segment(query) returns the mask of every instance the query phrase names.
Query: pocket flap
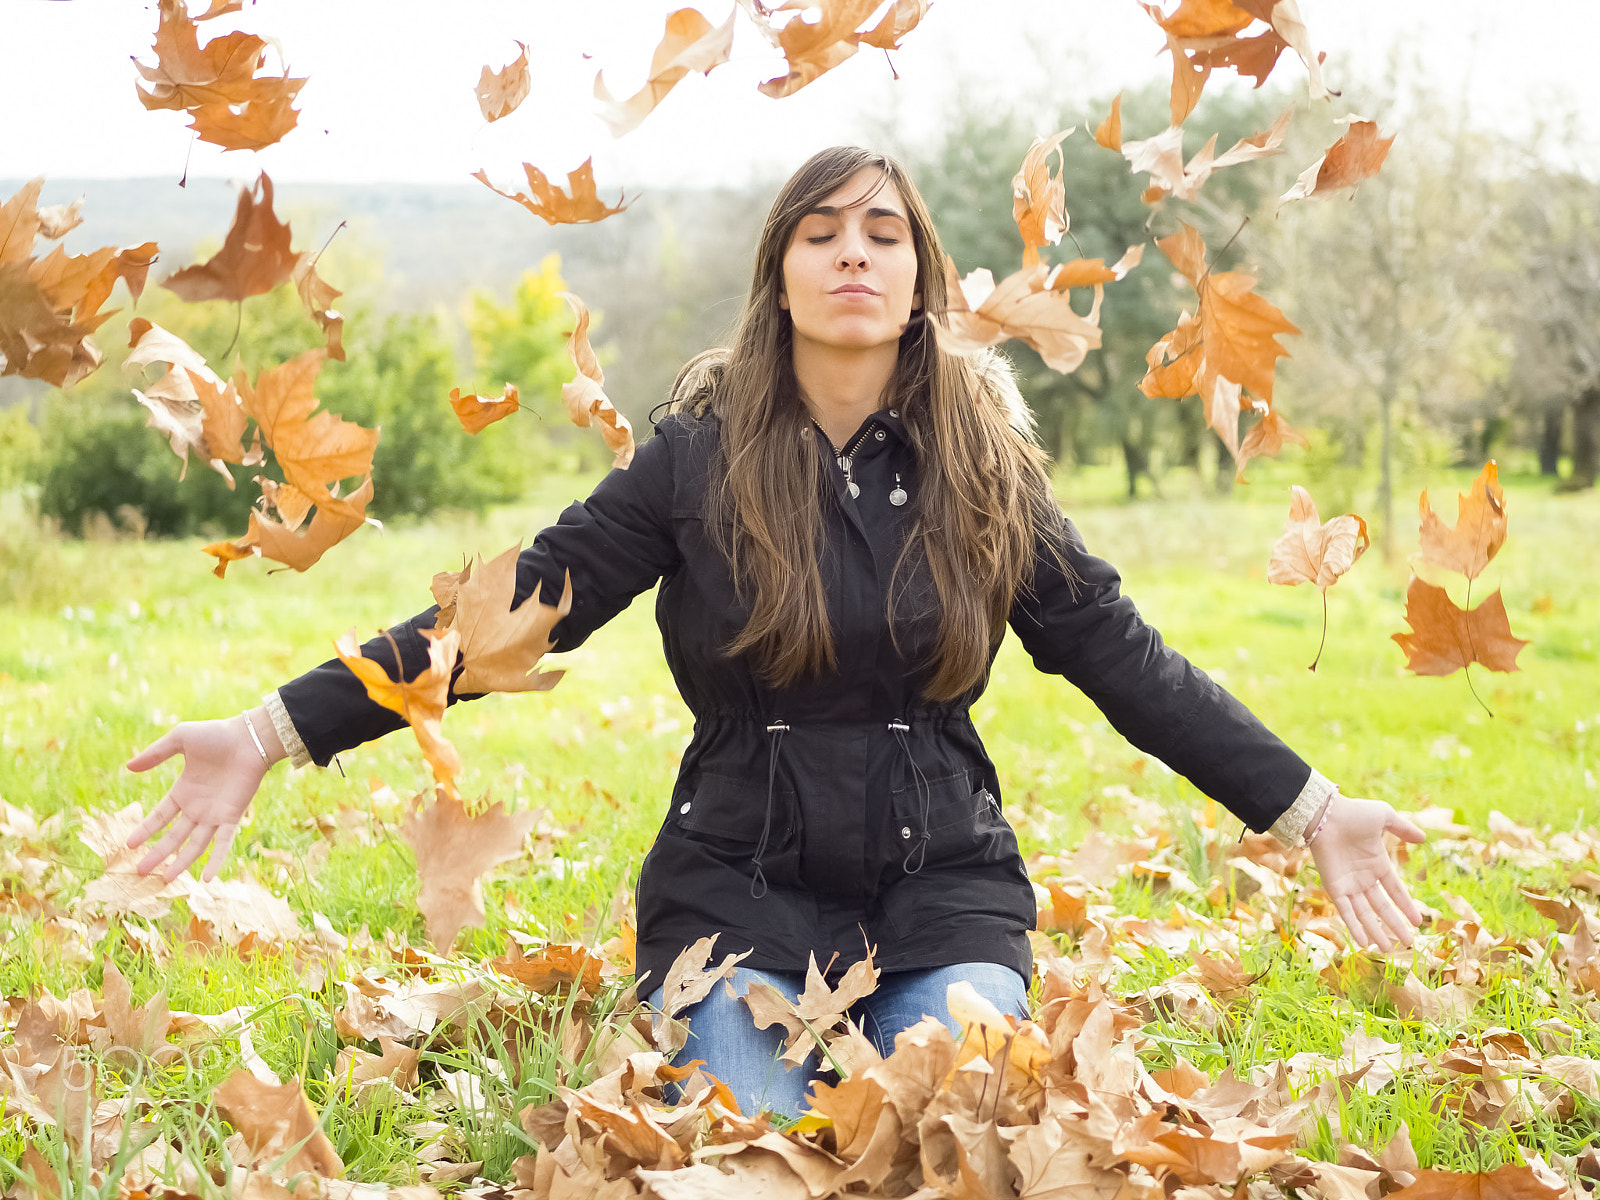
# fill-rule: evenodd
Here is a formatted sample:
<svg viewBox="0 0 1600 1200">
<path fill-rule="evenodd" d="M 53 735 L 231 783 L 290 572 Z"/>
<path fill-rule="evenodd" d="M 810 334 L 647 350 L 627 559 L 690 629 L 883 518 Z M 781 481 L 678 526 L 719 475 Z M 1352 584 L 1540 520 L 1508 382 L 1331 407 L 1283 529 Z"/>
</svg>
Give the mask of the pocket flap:
<svg viewBox="0 0 1600 1200">
<path fill-rule="evenodd" d="M 767 794 L 764 781 L 702 773 L 692 795 L 681 794 L 674 801 L 672 820 L 684 829 L 724 839 L 758 843 L 766 816 Z M 774 794 L 770 837 L 775 838 L 788 829 L 793 797 L 793 790 L 779 787 Z"/>
</svg>

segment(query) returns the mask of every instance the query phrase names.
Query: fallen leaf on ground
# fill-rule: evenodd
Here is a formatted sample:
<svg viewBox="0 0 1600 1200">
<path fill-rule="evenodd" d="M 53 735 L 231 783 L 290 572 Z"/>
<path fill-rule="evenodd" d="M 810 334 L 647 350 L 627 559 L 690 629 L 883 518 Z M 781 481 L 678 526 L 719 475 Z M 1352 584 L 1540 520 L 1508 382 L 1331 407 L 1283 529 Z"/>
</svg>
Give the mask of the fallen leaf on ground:
<svg viewBox="0 0 1600 1200">
<path fill-rule="evenodd" d="M 603 72 L 596 72 L 593 95 L 601 104 L 601 114 L 614 137 L 620 137 L 638 126 L 680 81 L 693 71 L 709 74 L 711 70 L 727 61 L 733 42 L 736 7 L 721 26 L 714 26 L 697 10 L 690 8 L 678 9 L 666 18 L 665 32 L 653 55 L 646 82 L 640 90 L 626 100 L 617 101 L 603 83 Z"/>
<path fill-rule="evenodd" d="M 294 1148 L 281 1165 L 286 1176 L 308 1171 L 327 1178 L 340 1178 L 345 1167 L 317 1120 L 298 1079 L 282 1084 L 267 1083 L 244 1069 L 239 1069 L 213 1092 L 213 1103 L 244 1140 L 254 1165 L 278 1159 Z"/>
<path fill-rule="evenodd" d="M 501 801 L 475 816 L 469 815 L 461 801 L 441 790 L 432 804 L 411 816 L 399 829 L 400 836 L 413 850 L 421 883 L 417 904 L 425 917 L 430 940 L 441 953 L 447 953 L 462 926 L 483 926 L 485 915 L 481 876 L 494 867 L 520 856 L 524 839 L 538 818 L 534 812 L 508 813 Z"/>
<path fill-rule="evenodd" d="M 558 293 L 574 311 L 575 325 L 568 337 L 567 352 L 577 371 L 574 378 L 563 385 L 561 396 L 572 422 L 583 429 L 597 424 L 606 445 L 614 454 L 613 467 L 627 469 L 636 450 L 631 425 L 625 416 L 619 413 L 603 390 L 604 374 L 588 339 L 589 312 L 584 302 L 575 293 Z"/>
</svg>

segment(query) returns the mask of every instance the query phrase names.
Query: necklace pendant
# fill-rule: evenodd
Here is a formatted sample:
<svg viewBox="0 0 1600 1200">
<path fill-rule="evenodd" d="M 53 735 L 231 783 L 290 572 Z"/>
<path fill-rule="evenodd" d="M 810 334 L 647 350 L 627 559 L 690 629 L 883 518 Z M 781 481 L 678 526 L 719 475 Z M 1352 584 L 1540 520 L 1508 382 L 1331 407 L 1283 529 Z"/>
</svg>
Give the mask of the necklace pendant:
<svg viewBox="0 0 1600 1200">
<path fill-rule="evenodd" d="M 849 496 L 854 499 L 860 496 L 860 487 L 852 480 L 847 483 L 847 489 Z"/>
<path fill-rule="evenodd" d="M 898 507 L 904 505 L 908 499 L 906 491 L 897 485 L 889 494 L 888 498 L 891 505 Z"/>
</svg>

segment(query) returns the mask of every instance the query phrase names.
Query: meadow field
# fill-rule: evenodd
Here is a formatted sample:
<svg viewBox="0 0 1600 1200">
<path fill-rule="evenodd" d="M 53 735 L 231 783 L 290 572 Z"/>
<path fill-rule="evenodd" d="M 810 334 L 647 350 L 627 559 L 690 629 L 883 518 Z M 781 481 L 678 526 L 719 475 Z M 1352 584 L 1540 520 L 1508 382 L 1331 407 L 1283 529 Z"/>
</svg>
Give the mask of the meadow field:
<svg viewBox="0 0 1600 1200">
<path fill-rule="evenodd" d="M 648 595 L 558 664 L 569 672 L 553 693 L 490 697 L 451 709 L 443 727 L 464 758 L 463 793 L 542 814 L 522 858 L 487 877 L 487 927 L 463 931 L 449 959 L 431 954 L 417 906 L 413 855 L 393 830 L 428 774 L 409 732 L 340 755 L 339 768 L 272 771 L 223 874 L 256 879 L 285 901 L 304 936 L 293 952 L 261 935 L 232 940 L 177 898 L 158 916 L 115 910 L 90 890 L 103 865 L 91 842 L 129 804 L 150 811 L 176 773 L 175 762 L 135 777 L 121 763 L 180 719 L 229 716 L 332 653 L 332 639 L 353 626 L 364 636 L 427 605 L 431 575 L 528 539 L 589 484 L 560 477 L 518 508 L 357 533 L 304 576 L 242 561 L 219 582 L 195 542 L 46 540 L 36 545 L 0 637 L 0 893 L 5 899 L 0 985 L 11 1006 L 85 989 L 92 1010 L 114 964 L 138 1005 L 162 990 L 172 1013 L 237 1013 L 250 1036 L 218 1035 L 207 1053 L 133 1071 L 83 1038 L 111 1138 L 97 1174 L 63 1130 L 8 1109 L 0 1134 L 0 1181 L 10 1187 L 30 1146 L 81 1194 L 115 1195 L 125 1164 L 151 1137 L 202 1165 L 228 1146 L 209 1091 L 244 1060 L 301 1080 L 350 1179 L 375 1183 L 506 1181 L 531 1144 L 517 1113 L 595 1069 L 562 1031 L 577 992 L 551 992 L 526 1036 L 419 1037 L 420 1077 L 380 1100 L 350 1085 L 350 1047 L 377 1050 L 337 1018 L 354 978 L 447 978 L 456 967 L 514 994 L 517 981 L 485 966 L 509 947 L 611 939 L 627 915 L 620 900 L 658 826 L 691 724 L 663 662 Z M 1118 958 L 1105 986 L 1145 1005 L 1139 1057 L 1151 1070 L 1250 1073 L 1301 1056 L 1295 1089 L 1311 1088 L 1366 1054 L 1405 1066 L 1336 1089 L 1303 1128 L 1298 1154 L 1333 1160 L 1345 1143 L 1382 1148 L 1403 1124 L 1421 1166 L 1483 1171 L 1536 1154 L 1567 1174 L 1600 1131 L 1600 1089 L 1567 1067 L 1539 1076 L 1540 1055 L 1600 1061 L 1600 1004 L 1585 980 L 1582 938 L 1600 889 L 1591 825 L 1600 827 L 1600 495 L 1558 496 L 1538 478 L 1505 478 L 1511 536 L 1472 598 L 1500 585 L 1514 632 L 1530 641 L 1514 674 L 1414 678 L 1399 649 L 1417 488 L 1401 488 L 1393 560 L 1373 549 L 1329 592 L 1327 646 L 1313 674 L 1323 609 L 1315 589 L 1269 586 L 1266 559 L 1287 511 L 1290 468 L 1263 461 L 1229 498 L 1170 474 L 1164 498 L 1121 504 L 1094 470 L 1061 479 L 1061 499 L 1092 550 L 1114 561 L 1146 618 L 1346 792 L 1432 813 L 1435 840 L 1406 856 L 1405 872 L 1435 921 L 1416 951 L 1379 956 L 1296 933 L 1291 910 L 1315 895 L 1314 867 L 1255 896 L 1285 918 L 1236 944 L 1247 985 L 1196 995 L 1170 984 L 1196 967 L 1183 922 L 1226 919 L 1245 895 L 1224 854 L 1242 828 L 1159 762 L 1133 749 L 1062 679 L 1040 675 L 1009 638 L 974 716 L 1000 772 L 1006 810 L 1041 882 L 1064 877 L 1080 845 L 1143 845 L 1111 878 L 1057 889 L 1055 929 L 1040 934 L 1040 953 Z M 1514 1036 L 1538 1102 L 1513 1104 L 1490 1077 L 1439 1064 Z M 1425 481 L 1447 521 L 1473 472 L 1438 472 Z M 628 980 L 610 974 L 584 1019 L 601 1021 Z"/>
</svg>

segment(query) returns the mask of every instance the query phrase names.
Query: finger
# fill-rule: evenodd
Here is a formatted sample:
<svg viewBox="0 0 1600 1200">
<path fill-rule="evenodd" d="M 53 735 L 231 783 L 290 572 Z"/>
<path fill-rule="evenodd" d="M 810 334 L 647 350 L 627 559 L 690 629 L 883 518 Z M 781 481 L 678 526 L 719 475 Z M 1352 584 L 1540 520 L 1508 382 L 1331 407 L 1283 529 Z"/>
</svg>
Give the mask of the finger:
<svg viewBox="0 0 1600 1200">
<path fill-rule="evenodd" d="M 175 727 L 129 759 L 125 765 L 128 770 L 136 772 L 144 772 L 182 750 L 182 740 Z"/>
<path fill-rule="evenodd" d="M 1385 824 L 1386 831 L 1391 832 L 1405 841 L 1411 843 L 1420 843 L 1426 840 L 1426 832 L 1399 812 L 1392 812 Z"/>
<path fill-rule="evenodd" d="M 157 866 L 171 856 L 184 841 L 195 826 L 194 820 L 186 815 L 180 814 L 167 833 L 135 867 L 139 874 L 153 874 Z"/>
<path fill-rule="evenodd" d="M 163 873 L 165 880 L 170 883 L 187 869 L 204 851 L 211 841 L 216 831 L 214 826 L 197 826 L 181 851 Z"/>
<path fill-rule="evenodd" d="M 1370 941 L 1382 952 L 1386 953 L 1393 948 L 1393 943 L 1364 893 L 1356 893 L 1351 898 L 1352 907 L 1361 919 L 1368 933 Z"/>
<path fill-rule="evenodd" d="M 1375 885 L 1368 889 L 1365 898 L 1375 913 L 1402 946 L 1408 947 L 1412 946 L 1411 926 L 1387 892 L 1381 886 Z"/>
<path fill-rule="evenodd" d="M 1391 869 L 1382 878 L 1383 887 L 1393 899 L 1402 912 L 1407 916 L 1413 926 L 1420 927 L 1423 920 L 1423 914 L 1420 905 L 1410 894 L 1398 872 Z"/>
<path fill-rule="evenodd" d="M 125 843 L 130 848 L 136 848 L 153 834 L 167 825 L 180 811 L 178 805 L 168 793 L 147 818 L 131 831 Z"/>
<path fill-rule="evenodd" d="M 1352 940 L 1358 948 L 1364 948 L 1371 943 L 1365 933 L 1360 920 L 1352 906 L 1348 897 L 1341 895 L 1333 897 L 1336 909 L 1345 925 Z"/>
<path fill-rule="evenodd" d="M 209 882 L 215 879 L 220 868 L 227 856 L 239 827 L 233 823 L 217 827 L 215 845 L 202 875 L 202 882 Z"/>
</svg>

